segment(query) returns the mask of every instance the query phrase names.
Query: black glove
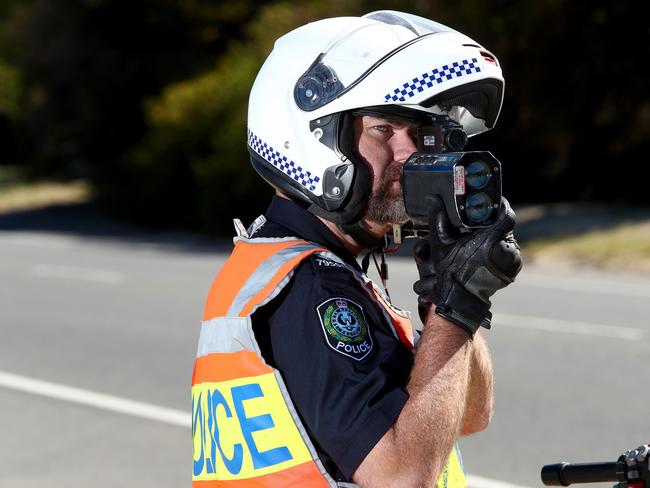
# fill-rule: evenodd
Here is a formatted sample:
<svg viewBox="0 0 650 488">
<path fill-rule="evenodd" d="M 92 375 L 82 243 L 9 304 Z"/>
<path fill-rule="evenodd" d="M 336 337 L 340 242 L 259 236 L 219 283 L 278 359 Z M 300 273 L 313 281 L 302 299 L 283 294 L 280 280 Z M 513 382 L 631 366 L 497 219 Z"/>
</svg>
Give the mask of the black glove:
<svg viewBox="0 0 650 488">
<path fill-rule="evenodd" d="M 421 308 L 433 303 L 437 313 L 465 330 L 471 337 L 480 326 L 491 328 L 490 298 L 496 291 L 512 283 L 522 267 L 522 260 L 518 245 L 512 233 L 515 223 L 515 214 L 504 197 L 499 215 L 493 226 L 463 234 L 450 223 L 441 202 L 436 200 L 430 214 L 430 231 L 428 239 L 422 239 L 414 246 L 414 254 L 420 277 L 413 287 L 418 296 L 418 301 Z"/>
</svg>

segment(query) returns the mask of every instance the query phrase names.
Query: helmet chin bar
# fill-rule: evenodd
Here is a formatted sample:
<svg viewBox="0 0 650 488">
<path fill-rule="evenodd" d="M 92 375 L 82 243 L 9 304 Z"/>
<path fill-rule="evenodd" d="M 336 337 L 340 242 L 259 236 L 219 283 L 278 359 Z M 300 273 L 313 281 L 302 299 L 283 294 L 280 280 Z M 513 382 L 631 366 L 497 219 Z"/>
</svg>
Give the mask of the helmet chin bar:
<svg viewBox="0 0 650 488">
<path fill-rule="evenodd" d="M 365 210 L 368 198 L 370 194 L 370 172 L 364 163 L 360 162 L 358 164 L 350 165 L 349 168 L 353 168 L 352 183 L 347 192 L 349 199 L 342 206 L 334 210 L 326 210 L 322 197 L 317 197 L 316 202 L 312 202 L 308 209 L 311 213 L 330 221 L 338 225 L 347 225 L 357 223 L 362 217 Z"/>
<path fill-rule="evenodd" d="M 366 231 L 360 221 L 364 214 L 371 188 L 370 172 L 366 164 L 357 156 L 355 148 L 354 116 L 348 112 L 335 114 L 312 121 L 310 128 L 312 132 L 320 131 L 321 142 L 340 154 L 342 163 L 328 169 L 324 175 L 322 196 L 315 196 L 306 191 L 288 176 L 274 172 L 269 164 L 253 150 L 249 147 L 251 162 L 257 172 L 273 186 L 277 187 L 290 198 L 305 207 L 310 213 L 336 224 L 342 232 L 349 235 L 364 248 L 376 248 L 384 243 L 384 237 L 377 238 Z"/>
<path fill-rule="evenodd" d="M 354 124 L 355 116 L 353 112 L 345 112 L 332 115 L 332 120 L 317 119 L 310 124 L 312 131 L 321 129 L 323 134 L 320 141 L 348 160 L 347 167 L 354 170 L 352 183 L 347 185 L 346 192 L 350 194 L 350 199 L 346 204 L 343 212 L 328 213 L 314 204 L 309 210 L 313 213 L 335 223 L 343 233 L 349 235 L 358 243 L 365 248 L 370 249 L 385 245 L 385 238 L 373 236 L 362 226 L 361 219 L 364 215 L 371 189 L 371 175 L 368 167 L 357 154 Z M 328 184 L 327 174 L 323 183 L 325 196 L 336 187 Z M 331 179 L 334 185 L 338 184 L 337 180 Z"/>
<path fill-rule="evenodd" d="M 371 189 L 370 174 L 368 167 L 356 154 L 354 147 L 355 139 L 353 122 L 354 118 L 350 113 L 338 113 L 313 121 L 311 127 L 322 132 L 321 141 L 341 155 L 341 163 L 327 169 L 323 178 L 323 195 L 317 196 L 307 190 L 287 175 L 277 172 L 275 168 L 249 146 L 249 150 L 251 162 L 258 174 L 273 186 L 277 187 L 290 198 L 302 204 L 312 213 L 338 225 L 345 225 L 357 223 L 363 215 Z"/>
</svg>

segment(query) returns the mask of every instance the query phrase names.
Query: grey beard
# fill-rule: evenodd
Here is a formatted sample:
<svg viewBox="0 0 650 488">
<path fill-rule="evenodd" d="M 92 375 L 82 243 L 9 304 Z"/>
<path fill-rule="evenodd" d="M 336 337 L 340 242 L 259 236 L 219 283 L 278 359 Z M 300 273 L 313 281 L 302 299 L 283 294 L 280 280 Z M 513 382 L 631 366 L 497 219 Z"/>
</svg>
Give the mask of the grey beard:
<svg viewBox="0 0 650 488">
<path fill-rule="evenodd" d="M 402 224 L 409 220 L 405 207 L 402 194 L 395 196 L 388 195 L 382 187 L 378 192 L 371 194 L 367 205 L 366 216 L 373 221 L 382 224 Z"/>
</svg>

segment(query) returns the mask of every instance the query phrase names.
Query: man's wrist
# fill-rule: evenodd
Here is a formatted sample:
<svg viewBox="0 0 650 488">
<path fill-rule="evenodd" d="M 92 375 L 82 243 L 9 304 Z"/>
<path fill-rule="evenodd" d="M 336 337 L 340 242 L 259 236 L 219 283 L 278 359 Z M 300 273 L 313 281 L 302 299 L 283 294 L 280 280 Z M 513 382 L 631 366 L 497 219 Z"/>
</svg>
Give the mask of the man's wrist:
<svg viewBox="0 0 650 488">
<path fill-rule="evenodd" d="M 481 323 L 476 322 L 469 318 L 462 315 L 444 304 L 436 306 L 435 311 L 436 314 L 442 317 L 460 328 L 468 334 L 471 339 L 481 326 Z"/>
<path fill-rule="evenodd" d="M 484 301 L 472 294 L 459 284 L 455 282 L 448 291 L 444 300 L 437 304 L 435 312 L 463 329 L 472 337 L 480 327 L 490 328 L 492 315 L 490 312 L 491 303 Z"/>
</svg>

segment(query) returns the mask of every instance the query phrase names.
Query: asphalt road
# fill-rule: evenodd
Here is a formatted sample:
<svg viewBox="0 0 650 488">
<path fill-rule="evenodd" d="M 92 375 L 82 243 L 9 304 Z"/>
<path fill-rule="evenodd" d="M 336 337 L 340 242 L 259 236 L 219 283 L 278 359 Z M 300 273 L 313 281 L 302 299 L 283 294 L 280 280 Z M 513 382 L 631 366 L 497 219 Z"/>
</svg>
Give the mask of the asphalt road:
<svg viewBox="0 0 650 488">
<path fill-rule="evenodd" d="M 213 276 L 225 258 L 221 248 L 180 239 L 161 239 L 153 237 L 86 238 L 59 232 L 7 231 L 0 233 L 0 487 L 189 487 L 191 455 L 189 384 L 204 297 Z M 492 351 L 496 378 L 496 413 L 489 430 L 461 441 L 465 465 L 472 475 L 522 486 L 539 486 L 540 465 L 560 460 L 585 461 L 613 461 L 622 450 L 650 441 L 648 360 L 650 352 L 650 277 L 528 268 L 520 276 L 517 282 L 494 299 L 494 329 L 486 334 Z M 405 308 L 413 307 L 414 297 L 410 291 L 416 270 L 407 259 L 397 258 L 390 264 L 392 301 Z"/>
</svg>

